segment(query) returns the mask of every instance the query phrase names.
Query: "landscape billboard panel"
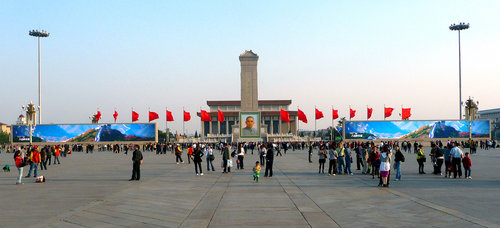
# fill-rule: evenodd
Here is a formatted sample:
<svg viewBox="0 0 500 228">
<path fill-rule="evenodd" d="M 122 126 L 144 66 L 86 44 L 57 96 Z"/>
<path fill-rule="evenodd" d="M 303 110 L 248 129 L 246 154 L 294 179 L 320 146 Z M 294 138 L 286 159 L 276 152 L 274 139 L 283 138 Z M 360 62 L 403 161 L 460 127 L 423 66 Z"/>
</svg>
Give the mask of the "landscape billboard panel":
<svg viewBox="0 0 500 228">
<path fill-rule="evenodd" d="M 468 122 L 464 120 L 447 120 L 427 121 L 345 121 L 345 139 L 374 140 L 392 139 L 413 140 L 446 139 L 451 138 L 469 138 Z M 472 138 L 490 138 L 490 120 L 475 120 L 472 125 Z"/>
<path fill-rule="evenodd" d="M 36 125 L 33 135 L 33 142 L 67 143 L 81 143 L 104 142 L 135 142 L 156 141 L 156 123 L 135 123 L 133 124 L 78 124 Z M 13 125 L 12 130 L 12 141 L 15 143 L 24 143 L 29 142 L 29 131 L 27 126 L 23 125 Z"/>
</svg>

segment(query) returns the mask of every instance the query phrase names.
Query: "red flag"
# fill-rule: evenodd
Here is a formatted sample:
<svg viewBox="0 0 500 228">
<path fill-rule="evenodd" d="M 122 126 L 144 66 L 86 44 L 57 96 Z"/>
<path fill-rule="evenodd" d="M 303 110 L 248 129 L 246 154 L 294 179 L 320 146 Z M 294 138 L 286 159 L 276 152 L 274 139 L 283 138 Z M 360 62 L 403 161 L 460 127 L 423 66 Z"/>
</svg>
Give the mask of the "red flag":
<svg viewBox="0 0 500 228">
<path fill-rule="evenodd" d="M 332 119 L 334 120 L 338 118 L 339 118 L 338 110 L 336 110 L 332 108 Z"/>
<path fill-rule="evenodd" d="M 281 110 L 280 112 L 281 116 L 281 120 L 286 122 L 290 123 L 289 113 L 286 111 L 282 109 Z"/>
<path fill-rule="evenodd" d="M 159 115 L 155 112 L 153 112 L 149 111 L 149 122 L 153 121 L 154 120 L 159 118 Z"/>
<path fill-rule="evenodd" d="M 354 118 L 356 113 L 356 110 L 350 109 L 350 118 Z"/>
<path fill-rule="evenodd" d="M 96 120 L 97 121 L 99 121 L 101 118 L 101 112 L 99 111 L 98 110 L 96 116 L 95 114 Z"/>
<path fill-rule="evenodd" d="M 390 107 L 385 107 L 384 114 L 384 118 L 387 118 L 391 116 L 394 109 Z"/>
<path fill-rule="evenodd" d="M 118 116 L 118 112 L 115 110 L 113 116 L 116 123 L 116 121 Z"/>
<path fill-rule="evenodd" d="M 218 110 L 218 121 L 220 122 L 224 122 L 225 119 L 224 116 L 223 112 L 220 110 Z"/>
<path fill-rule="evenodd" d="M 139 114 L 137 113 L 138 112 L 132 111 L 132 122 L 138 121 L 139 118 Z"/>
<path fill-rule="evenodd" d="M 315 109 L 315 118 L 316 120 L 319 119 L 323 118 L 324 116 L 322 112 L 317 109 Z"/>
<path fill-rule="evenodd" d="M 184 114 L 184 122 L 186 122 L 190 120 L 191 118 L 190 113 L 185 111 L 184 112 L 183 116 Z"/>
<path fill-rule="evenodd" d="M 411 117 L 411 108 L 402 108 L 402 118 L 403 120 L 405 119 L 409 119 L 407 118 Z"/>
<path fill-rule="evenodd" d="M 211 120 L 211 117 L 210 116 L 205 110 L 201 110 L 201 121 L 208 122 L 212 121 Z"/>
<path fill-rule="evenodd" d="M 173 112 L 171 112 L 167 110 L 166 113 L 166 120 L 169 122 L 174 121 L 174 119 L 172 113 Z"/>
<path fill-rule="evenodd" d="M 306 116 L 302 110 L 298 109 L 298 119 L 303 122 L 305 123 L 309 122 L 307 120 L 307 117 Z"/>
<path fill-rule="evenodd" d="M 367 119 L 370 119 L 372 115 L 373 112 L 373 108 L 367 108 Z"/>
</svg>

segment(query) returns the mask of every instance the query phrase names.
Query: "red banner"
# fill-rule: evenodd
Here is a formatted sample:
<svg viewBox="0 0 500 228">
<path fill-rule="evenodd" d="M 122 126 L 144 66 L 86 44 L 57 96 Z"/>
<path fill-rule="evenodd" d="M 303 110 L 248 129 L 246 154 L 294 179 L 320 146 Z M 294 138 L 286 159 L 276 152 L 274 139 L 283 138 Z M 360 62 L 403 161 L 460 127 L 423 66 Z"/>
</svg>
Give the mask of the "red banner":
<svg viewBox="0 0 500 228">
<path fill-rule="evenodd" d="M 315 109 L 315 118 L 316 120 L 320 119 L 324 117 L 323 113 L 317 109 Z"/>
<path fill-rule="evenodd" d="M 404 120 L 409 118 L 410 116 L 411 118 L 411 108 L 402 108 L 402 119 Z"/>
<path fill-rule="evenodd" d="M 289 113 L 286 111 L 282 109 L 280 111 L 281 116 L 281 120 L 286 122 L 290 123 Z"/>
<path fill-rule="evenodd" d="M 339 118 L 338 110 L 332 109 L 332 119 L 334 120 L 338 118 Z"/>
<path fill-rule="evenodd" d="M 218 110 L 218 121 L 220 122 L 224 122 L 225 119 L 224 116 L 223 112 L 220 110 Z"/>
<path fill-rule="evenodd" d="M 174 121 L 174 119 L 172 114 L 173 113 L 167 110 L 166 113 L 166 119 L 169 123 L 170 122 Z"/>
<path fill-rule="evenodd" d="M 139 114 L 137 112 L 133 111 L 132 112 L 132 122 L 138 121 L 139 119 Z"/>
<path fill-rule="evenodd" d="M 191 116 L 189 112 L 184 111 L 184 115 L 183 113 L 184 118 L 184 122 L 186 122 L 190 120 L 191 118 Z"/>
<path fill-rule="evenodd" d="M 201 121 L 208 122 L 212 121 L 211 120 L 211 117 L 210 116 L 205 110 L 201 110 L 201 116 L 200 114 L 201 118 Z"/>
<path fill-rule="evenodd" d="M 384 118 L 387 118 L 391 116 L 394 109 L 390 107 L 385 107 L 384 114 Z"/>
<path fill-rule="evenodd" d="M 307 117 L 306 116 L 302 110 L 298 109 L 298 119 L 303 122 L 305 123 L 309 122 L 307 120 Z"/>
<path fill-rule="evenodd" d="M 153 121 L 154 120 L 159 118 L 159 115 L 155 112 L 153 112 L 149 111 L 149 122 Z"/>
<path fill-rule="evenodd" d="M 367 119 L 370 119 L 372 115 L 373 112 L 373 108 L 367 108 Z"/>
</svg>

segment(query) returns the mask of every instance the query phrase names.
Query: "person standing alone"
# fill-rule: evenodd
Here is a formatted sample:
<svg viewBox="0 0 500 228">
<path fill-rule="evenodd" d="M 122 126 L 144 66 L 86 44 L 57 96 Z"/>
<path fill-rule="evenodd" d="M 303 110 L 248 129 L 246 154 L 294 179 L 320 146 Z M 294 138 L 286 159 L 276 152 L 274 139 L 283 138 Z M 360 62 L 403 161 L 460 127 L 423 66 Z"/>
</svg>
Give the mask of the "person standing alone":
<svg viewBox="0 0 500 228">
<path fill-rule="evenodd" d="M 133 154 L 132 158 L 133 164 L 133 170 L 131 179 L 128 181 L 138 180 L 136 181 L 140 180 L 140 166 L 142 163 L 143 159 L 142 152 L 138 149 L 141 148 L 137 145 L 135 145 Z"/>
</svg>

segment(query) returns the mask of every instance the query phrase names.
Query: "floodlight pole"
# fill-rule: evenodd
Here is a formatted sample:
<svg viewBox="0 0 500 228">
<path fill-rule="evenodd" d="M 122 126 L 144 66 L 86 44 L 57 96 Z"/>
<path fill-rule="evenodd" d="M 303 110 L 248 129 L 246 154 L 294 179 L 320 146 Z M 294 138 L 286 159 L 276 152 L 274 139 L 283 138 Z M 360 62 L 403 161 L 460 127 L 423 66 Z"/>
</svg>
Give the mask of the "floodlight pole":
<svg viewBox="0 0 500 228">
<path fill-rule="evenodd" d="M 453 31 L 458 31 L 458 35 L 459 51 L 459 120 L 462 120 L 462 107 L 461 88 L 461 52 L 460 35 L 460 31 L 463 30 L 470 28 L 468 22 L 467 24 L 460 22 L 462 23 L 457 24 L 453 24 L 449 26 L 449 29 Z"/>
<path fill-rule="evenodd" d="M 40 31 L 36 30 L 31 30 L 30 32 L 29 30 L 29 35 L 38 38 L 38 84 L 39 100 L 38 104 L 39 114 L 39 124 L 42 124 L 42 115 L 41 92 L 41 39 L 39 38 L 43 37 L 47 37 L 51 34 L 43 30 Z"/>
</svg>

